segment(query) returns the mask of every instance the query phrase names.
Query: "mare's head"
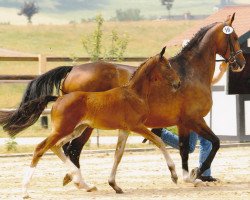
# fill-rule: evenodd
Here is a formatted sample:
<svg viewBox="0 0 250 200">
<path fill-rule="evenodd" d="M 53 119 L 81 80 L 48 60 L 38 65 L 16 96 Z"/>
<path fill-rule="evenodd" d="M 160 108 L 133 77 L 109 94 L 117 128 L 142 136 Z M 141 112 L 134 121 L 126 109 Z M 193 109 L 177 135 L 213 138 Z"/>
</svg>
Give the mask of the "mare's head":
<svg viewBox="0 0 250 200">
<path fill-rule="evenodd" d="M 146 78 L 151 83 L 155 81 L 164 81 L 171 86 L 174 91 L 176 91 L 180 86 L 180 78 L 176 71 L 172 68 L 169 62 L 164 56 L 165 51 L 166 47 L 164 47 L 160 53 L 148 59 L 143 63 L 141 65 L 138 69 L 133 76 L 133 79 L 135 79 L 139 80 L 139 77 L 144 78 Z"/>
<path fill-rule="evenodd" d="M 234 22 L 235 12 L 232 16 L 228 16 L 225 22 L 223 23 L 218 23 L 215 30 L 217 34 L 216 35 L 217 37 L 215 38 L 217 50 L 220 55 L 228 62 L 231 67 L 232 72 L 238 72 L 242 71 L 246 63 L 241 49 L 240 48 L 240 43 L 239 45 L 238 37 L 234 30 L 232 26 L 233 20 Z"/>
</svg>

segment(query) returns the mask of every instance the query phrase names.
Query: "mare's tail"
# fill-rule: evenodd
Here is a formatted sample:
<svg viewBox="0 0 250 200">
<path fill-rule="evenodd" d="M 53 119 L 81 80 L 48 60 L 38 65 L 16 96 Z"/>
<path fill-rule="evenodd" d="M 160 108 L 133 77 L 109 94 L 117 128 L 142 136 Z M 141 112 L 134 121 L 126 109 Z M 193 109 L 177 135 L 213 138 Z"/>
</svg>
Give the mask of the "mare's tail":
<svg viewBox="0 0 250 200">
<path fill-rule="evenodd" d="M 51 70 L 39 76 L 30 82 L 26 89 L 25 94 L 24 92 L 20 106 L 20 107 L 29 101 L 36 99 L 42 96 L 53 95 L 54 86 L 57 90 L 57 94 L 59 94 L 61 82 L 63 78 L 65 78 L 68 73 L 72 70 L 72 66 L 62 66 Z"/>
<path fill-rule="evenodd" d="M 7 131 L 10 136 L 13 137 L 18 133 L 23 130 L 34 124 L 38 119 L 41 114 L 47 105 L 50 101 L 54 101 L 59 97 L 53 96 L 48 95 L 46 96 L 42 96 L 38 98 L 29 101 L 20 105 L 20 107 L 15 111 L 8 112 L 6 111 L 0 111 L 0 125 L 2 125 L 4 130 Z"/>
<path fill-rule="evenodd" d="M 49 101 L 52 101 L 56 99 L 56 97 L 50 97 L 53 93 L 55 87 L 57 91 L 57 94 L 59 94 L 60 87 L 62 79 L 65 78 L 68 73 L 72 70 L 72 66 L 62 66 L 51 70 L 39 76 L 30 82 L 27 87 L 23 95 L 22 100 L 19 106 L 16 111 L 6 112 L 0 112 L 0 124 L 3 125 L 4 130 L 8 131 L 9 135 L 13 137 L 19 132 L 24 129 L 35 123 L 42 112 L 45 108 Z"/>
</svg>

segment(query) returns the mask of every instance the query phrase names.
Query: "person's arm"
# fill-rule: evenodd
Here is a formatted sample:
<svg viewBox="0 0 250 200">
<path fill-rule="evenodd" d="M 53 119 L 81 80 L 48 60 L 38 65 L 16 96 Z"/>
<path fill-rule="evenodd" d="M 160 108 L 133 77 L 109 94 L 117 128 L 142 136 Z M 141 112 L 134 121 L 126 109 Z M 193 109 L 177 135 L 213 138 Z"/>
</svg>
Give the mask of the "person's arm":
<svg viewBox="0 0 250 200">
<path fill-rule="evenodd" d="M 220 70 L 220 71 L 217 75 L 213 77 L 211 85 L 212 84 L 213 85 L 217 83 L 222 77 L 226 71 L 228 67 L 228 63 L 222 62 L 219 68 Z"/>
</svg>

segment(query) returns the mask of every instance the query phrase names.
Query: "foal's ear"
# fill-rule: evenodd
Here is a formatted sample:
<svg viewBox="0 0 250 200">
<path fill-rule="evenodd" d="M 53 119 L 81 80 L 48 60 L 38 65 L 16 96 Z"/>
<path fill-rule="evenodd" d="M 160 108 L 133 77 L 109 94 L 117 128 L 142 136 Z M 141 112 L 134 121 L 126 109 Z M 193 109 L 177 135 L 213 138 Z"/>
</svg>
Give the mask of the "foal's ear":
<svg viewBox="0 0 250 200">
<path fill-rule="evenodd" d="M 167 46 L 163 47 L 162 51 L 160 53 L 160 58 L 163 58 L 164 52 L 165 54 L 166 47 Z"/>
</svg>

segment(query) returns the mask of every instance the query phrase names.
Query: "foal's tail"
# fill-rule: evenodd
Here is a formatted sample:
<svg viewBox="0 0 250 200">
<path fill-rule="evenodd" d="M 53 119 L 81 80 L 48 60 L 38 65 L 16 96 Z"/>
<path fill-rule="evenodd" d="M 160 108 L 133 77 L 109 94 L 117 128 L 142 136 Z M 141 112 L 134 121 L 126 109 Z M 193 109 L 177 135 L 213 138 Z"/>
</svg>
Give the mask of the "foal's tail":
<svg viewBox="0 0 250 200">
<path fill-rule="evenodd" d="M 38 119 L 41 114 L 49 102 L 54 101 L 59 97 L 53 96 L 48 95 L 46 96 L 42 96 L 22 104 L 18 109 L 19 110 L 9 112 L 5 111 L 1 111 L 0 114 L 0 125 L 2 125 L 4 130 L 7 131 L 10 136 L 13 137 L 18 133 L 23 130 L 34 124 Z"/>
<path fill-rule="evenodd" d="M 35 123 L 42 112 L 45 108 L 49 101 L 55 101 L 57 97 L 52 97 L 53 93 L 55 87 L 57 91 L 57 94 L 59 94 L 60 87 L 62 79 L 65 78 L 68 73 L 72 70 L 72 66 L 62 66 L 51 70 L 39 76 L 30 82 L 27 87 L 23 95 L 22 100 L 19 106 L 16 111 L 6 112 L 0 112 L 0 125 L 3 125 L 3 129 L 7 131 L 9 135 L 13 137 L 19 132 L 30 126 Z"/>
<path fill-rule="evenodd" d="M 62 79 L 66 77 L 67 74 L 71 71 L 73 67 L 71 66 L 62 66 L 51 70 L 39 76 L 30 82 L 26 89 L 25 93 L 23 95 L 22 100 L 20 104 L 20 107 L 29 101 L 36 99 L 42 96 L 53 95 L 53 91 L 55 86 L 58 95 L 59 95 L 60 87 Z"/>
</svg>

